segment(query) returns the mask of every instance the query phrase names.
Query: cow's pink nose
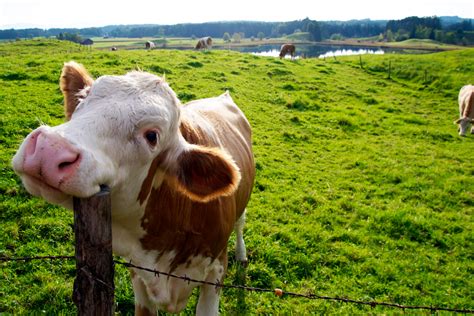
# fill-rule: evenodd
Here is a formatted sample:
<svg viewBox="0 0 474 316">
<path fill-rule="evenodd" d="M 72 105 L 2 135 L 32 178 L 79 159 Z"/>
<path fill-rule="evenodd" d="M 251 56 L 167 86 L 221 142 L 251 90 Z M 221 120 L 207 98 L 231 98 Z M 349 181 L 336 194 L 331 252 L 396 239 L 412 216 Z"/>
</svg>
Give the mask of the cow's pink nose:
<svg viewBox="0 0 474 316">
<path fill-rule="evenodd" d="M 27 174 L 47 183 L 49 185 L 56 188 L 60 188 L 61 184 L 69 178 L 74 175 L 80 162 L 81 158 L 79 150 L 75 148 L 64 138 L 59 135 L 42 131 L 38 131 L 31 135 L 26 146 L 23 167 L 23 171 Z"/>
</svg>

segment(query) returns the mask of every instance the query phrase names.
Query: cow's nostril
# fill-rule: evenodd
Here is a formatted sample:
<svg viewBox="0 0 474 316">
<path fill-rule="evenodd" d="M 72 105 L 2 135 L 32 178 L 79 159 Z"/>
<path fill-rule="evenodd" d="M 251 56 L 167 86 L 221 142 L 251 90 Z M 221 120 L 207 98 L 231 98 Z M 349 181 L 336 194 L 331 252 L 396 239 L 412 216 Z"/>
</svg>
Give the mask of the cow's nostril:
<svg viewBox="0 0 474 316">
<path fill-rule="evenodd" d="M 70 166 L 75 164 L 79 159 L 80 155 L 78 155 L 73 159 L 70 160 L 72 161 L 66 161 L 62 162 L 58 165 L 58 169 L 61 170 L 62 170 Z"/>
<path fill-rule="evenodd" d="M 72 164 L 72 162 L 62 162 L 64 163 L 60 163 L 58 167 L 59 169 L 63 169 Z"/>
</svg>

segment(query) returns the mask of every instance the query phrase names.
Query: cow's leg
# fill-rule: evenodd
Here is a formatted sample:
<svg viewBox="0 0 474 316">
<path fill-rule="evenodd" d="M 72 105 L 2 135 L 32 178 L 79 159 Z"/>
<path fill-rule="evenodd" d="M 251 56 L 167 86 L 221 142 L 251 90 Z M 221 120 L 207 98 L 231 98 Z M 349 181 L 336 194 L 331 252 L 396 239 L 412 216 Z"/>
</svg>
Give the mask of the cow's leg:
<svg viewBox="0 0 474 316">
<path fill-rule="evenodd" d="M 130 270 L 131 276 L 134 293 L 135 301 L 135 316 L 147 316 L 156 315 L 155 309 L 149 299 L 148 296 L 145 285 L 140 277 L 131 269 Z"/>
<path fill-rule="evenodd" d="M 240 217 L 237 221 L 234 226 L 234 230 L 236 234 L 236 245 L 235 254 L 236 260 L 240 261 L 245 267 L 247 264 L 247 259 L 245 243 L 243 237 L 243 230 L 245 223 L 245 218 L 246 210 L 244 210 L 244 211 Z"/>
<path fill-rule="evenodd" d="M 471 132 L 469 133 L 474 134 L 474 125 L 472 125 L 471 130 Z"/>
<path fill-rule="evenodd" d="M 196 316 L 218 315 L 220 289 L 213 285 L 200 285 L 200 291 L 199 298 L 196 310 Z M 227 249 L 224 249 L 220 256 L 217 259 L 221 264 L 210 272 L 204 281 L 215 283 L 217 282 L 222 283 L 226 272 L 227 264 Z"/>
</svg>

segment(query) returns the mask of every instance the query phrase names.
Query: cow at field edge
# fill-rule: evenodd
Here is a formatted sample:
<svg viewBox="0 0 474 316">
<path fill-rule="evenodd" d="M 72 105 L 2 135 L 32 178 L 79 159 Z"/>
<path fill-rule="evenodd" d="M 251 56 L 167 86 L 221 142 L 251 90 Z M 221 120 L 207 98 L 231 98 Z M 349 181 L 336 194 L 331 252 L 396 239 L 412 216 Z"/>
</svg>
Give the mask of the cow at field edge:
<svg viewBox="0 0 474 316">
<path fill-rule="evenodd" d="M 454 123 L 459 125 L 459 136 L 465 136 L 467 130 L 470 124 L 474 123 L 474 85 L 467 85 L 462 87 L 459 93 L 458 101 L 459 103 L 459 108 L 460 118 Z M 471 134 L 474 134 L 474 125 L 471 128 Z"/>
<path fill-rule="evenodd" d="M 148 49 L 154 49 L 155 47 L 155 43 L 150 41 L 147 41 L 145 44 L 145 48 Z"/>
<path fill-rule="evenodd" d="M 181 105 L 174 92 L 162 78 L 148 73 L 134 71 L 122 76 L 103 76 L 94 81 L 82 65 L 70 61 L 63 67 L 60 84 L 65 100 L 66 123 L 54 127 L 42 126 L 30 133 L 23 142 L 12 161 L 13 167 L 30 193 L 72 209 L 72 197 L 89 197 L 99 192 L 102 184 L 111 188 L 113 247 L 114 252 L 135 265 L 209 282 L 223 281 L 227 266 L 227 242 L 232 231 L 236 231 L 236 259 L 242 262 L 246 262 L 246 252 L 242 232 L 245 219 L 245 210 L 254 183 L 255 169 L 251 143 L 251 130 L 248 121 L 227 92 L 217 97 L 199 100 Z M 179 312 L 185 307 L 194 287 L 200 286 L 200 293 L 196 311 L 197 315 L 214 315 L 218 313 L 219 291 L 216 287 L 165 277 L 156 277 L 153 273 L 131 268 L 131 273 L 135 298 L 135 311 L 137 315 L 156 315 L 157 308 L 168 312 Z"/>
<path fill-rule="evenodd" d="M 281 47 L 279 56 L 280 58 L 280 59 L 285 57 L 288 54 L 290 54 L 291 58 L 293 59 L 295 55 L 295 45 L 291 44 L 283 44 Z"/>
<path fill-rule="evenodd" d="M 212 38 L 210 37 L 204 37 L 199 39 L 195 47 L 195 49 L 208 49 L 212 48 Z"/>
</svg>

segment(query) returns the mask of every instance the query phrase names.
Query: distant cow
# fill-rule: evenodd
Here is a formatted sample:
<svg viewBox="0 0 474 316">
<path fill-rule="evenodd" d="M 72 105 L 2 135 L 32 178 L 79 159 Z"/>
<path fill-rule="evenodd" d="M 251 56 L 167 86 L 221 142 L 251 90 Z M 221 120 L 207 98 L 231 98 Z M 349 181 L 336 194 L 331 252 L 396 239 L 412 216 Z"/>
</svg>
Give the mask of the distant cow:
<svg viewBox="0 0 474 316">
<path fill-rule="evenodd" d="M 63 67 L 60 84 L 65 99 L 65 112 L 68 122 L 55 127 L 42 125 L 27 136 L 13 159 L 13 167 L 29 192 L 57 204 L 72 208 L 72 197 L 89 197 L 99 192 L 101 185 L 107 185 L 111 191 L 113 246 L 114 252 L 136 265 L 206 282 L 222 282 L 227 268 L 227 243 L 232 230 L 236 232 L 236 260 L 246 262 L 246 251 L 242 232 L 245 219 L 245 209 L 251 193 L 255 174 L 250 124 L 227 92 L 217 97 L 198 100 L 182 105 L 173 91 L 163 79 L 149 73 L 133 71 L 123 76 L 103 76 L 94 81 L 82 65 L 70 61 Z M 137 269 L 130 269 L 136 301 L 135 315 L 156 315 L 157 309 L 175 313 L 184 309 L 194 287 L 201 286 L 196 313 L 202 315 L 218 315 L 219 289 L 212 285 L 200 284 L 163 276 Z"/>
<path fill-rule="evenodd" d="M 210 37 L 202 37 L 204 38 L 200 38 L 197 43 L 195 49 L 208 49 L 212 48 L 212 38 Z"/>
<path fill-rule="evenodd" d="M 147 41 L 145 44 L 145 48 L 148 49 L 154 49 L 155 47 L 155 43 L 151 41 Z"/>
<path fill-rule="evenodd" d="M 117 51 L 117 47 L 113 46 L 115 47 L 111 47 L 111 51 Z"/>
<path fill-rule="evenodd" d="M 279 56 L 280 58 L 280 59 L 285 57 L 288 54 L 290 54 L 292 59 L 294 58 L 296 49 L 295 50 L 295 45 L 291 44 L 283 44 L 281 47 Z"/>
<path fill-rule="evenodd" d="M 474 123 L 474 85 L 466 85 L 460 89 L 458 101 L 459 103 L 459 108 L 460 118 L 454 123 L 459 125 L 459 136 L 465 136 L 467 130 L 470 124 Z M 471 134 L 474 134 L 474 126 L 471 126 Z"/>
</svg>

